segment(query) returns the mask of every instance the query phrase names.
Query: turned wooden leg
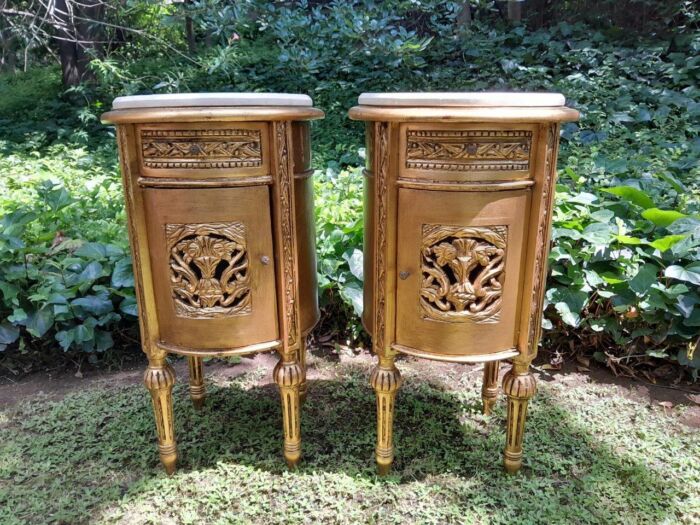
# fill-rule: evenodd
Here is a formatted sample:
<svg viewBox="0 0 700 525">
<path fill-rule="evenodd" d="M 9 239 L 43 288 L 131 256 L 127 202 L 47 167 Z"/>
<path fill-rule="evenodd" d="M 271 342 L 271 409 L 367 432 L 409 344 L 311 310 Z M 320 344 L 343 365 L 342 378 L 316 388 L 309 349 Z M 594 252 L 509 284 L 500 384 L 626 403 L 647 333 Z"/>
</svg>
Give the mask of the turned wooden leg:
<svg viewBox="0 0 700 525">
<path fill-rule="evenodd" d="M 378 365 L 374 368 L 371 374 L 370 382 L 376 394 L 377 404 L 377 433 L 376 456 L 377 467 L 379 475 L 385 475 L 389 473 L 394 458 L 393 439 L 393 425 L 395 397 L 401 382 L 400 372 L 394 364 L 394 357 L 380 359 Z"/>
<path fill-rule="evenodd" d="M 175 471 L 177 455 L 174 428 L 172 390 L 175 380 L 175 373 L 172 367 L 166 362 L 164 357 L 159 359 L 149 359 L 149 365 L 144 376 L 144 382 L 151 395 L 156 425 L 158 440 L 158 447 L 161 461 L 167 473 L 171 474 Z"/>
<path fill-rule="evenodd" d="M 204 383 L 203 368 L 203 361 L 201 357 L 193 356 L 188 356 L 189 368 L 189 381 L 190 395 L 195 409 L 199 410 L 203 408 L 206 395 L 206 388 Z"/>
<path fill-rule="evenodd" d="M 304 403 L 306 399 L 307 393 L 306 352 L 307 354 L 306 340 L 302 337 L 300 344 L 300 347 L 298 351 L 298 361 L 301 367 L 303 372 L 302 381 L 299 387 L 299 391 L 300 399 L 301 403 Z"/>
<path fill-rule="evenodd" d="M 529 363 L 514 363 L 513 367 L 508 371 L 503 380 L 503 389 L 508 398 L 507 415 L 507 428 L 506 445 L 504 453 L 504 466 L 507 472 L 514 473 L 520 469 L 522 463 L 524 430 L 528 401 L 536 393 L 536 381 L 534 376 L 529 370 Z"/>
<path fill-rule="evenodd" d="M 302 367 L 297 360 L 297 352 L 291 352 L 287 356 L 283 356 L 274 369 L 274 380 L 279 385 L 282 406 L 284 439 L 284 456 L 289 467 L 293 468 L 298 464 L 301 454 L 300 394 L 300 387 L 304 375 Z"/>
<path fill-rule="evenodd" d="M 500 361 L 485 362 L 482 390 L 482 400 L 483 404 L 482 408 L 483 414 L 490 415 L 493 407 L 497 400 L 498 394 L 498 378 L 500 366 Z"/>
</svg>

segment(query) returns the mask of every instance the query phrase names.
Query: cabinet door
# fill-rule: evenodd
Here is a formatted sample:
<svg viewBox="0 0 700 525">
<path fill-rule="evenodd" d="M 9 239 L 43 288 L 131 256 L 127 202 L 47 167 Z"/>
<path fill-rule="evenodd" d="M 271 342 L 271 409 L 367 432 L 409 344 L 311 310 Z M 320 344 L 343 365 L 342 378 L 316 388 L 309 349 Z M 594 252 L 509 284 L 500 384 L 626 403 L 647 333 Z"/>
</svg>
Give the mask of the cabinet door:
<svg viewBox="0 0 700 525">
<path fill-rule="evenodd" d="M 191 349 L 218 349 L 238 347 L 276 340 L 278 335 L 269 196 L 267 185 L 236 188 L 194 189 L 145 189 L 144 194 L 148 237 L 161 339 L 164 343 Z"/>
<path fill-rule="evenodd" d="M 529 208 L 529 190 L 481 192 L 433 191 L 399 189 L 397 253 L 397 316 L 396 343 L 428 353 L 451 355 L 469 355 L 493 353 L 513 349 L 516 345 L 516 333 L 521 291 L 521 261 L 524 251 L 525 223 Z"/>
</svg>

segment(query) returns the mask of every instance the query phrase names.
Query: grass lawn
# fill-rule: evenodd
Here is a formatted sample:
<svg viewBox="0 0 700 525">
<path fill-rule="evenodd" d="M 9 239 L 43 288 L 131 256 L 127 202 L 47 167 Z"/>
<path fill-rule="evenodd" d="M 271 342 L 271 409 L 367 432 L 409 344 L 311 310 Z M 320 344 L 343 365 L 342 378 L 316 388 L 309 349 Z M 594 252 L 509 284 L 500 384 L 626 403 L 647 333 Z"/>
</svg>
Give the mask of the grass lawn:
<svg viewBox="0 0 700 525">
<path fill-rule="evenodd" d="M 366 356 L 339 359 L 320 354 L 310 357 L 309 397 L 303 408 L 304 459 L 299 469 L 290 473 L 282 461 L 279 398 L 270 376 L 273 356 L 259 357 L 208 374 L 209 398 L 203 412 L 195 412 L 189 401 L 183 363 L 178 364 L 178 385 L 175 391 L 176 430 L 180 455 L 179 470 L 168 478 L 158 464 L 149 396 L 134 372 L 126 382 L 106 378 L 58 399 L 36 394 L 0 412 L 0 524 L 23 523 L 404 523 L 697 523 L 700 518 L 700 434 L 682 421 L 685 408 L 671 411 L 621 394 L 619 387 L 577 380 L 565 375 L 540 377 L 540 389 L 531 406 L 526 434 L 525 464 L 519 475 L 507 476 L 500 467 L 504 438 L 505 403 L 499 402 L 491 419 L 480 415 L 480 367 L 437 365 L 426 361 L 400 360 L 405 382 L 398 396 L 396 423 L 397 458 L 394 473 L 384 480 L 374 475 L 374 396 L 368 384 L 370 359 Z"/>
</svg>

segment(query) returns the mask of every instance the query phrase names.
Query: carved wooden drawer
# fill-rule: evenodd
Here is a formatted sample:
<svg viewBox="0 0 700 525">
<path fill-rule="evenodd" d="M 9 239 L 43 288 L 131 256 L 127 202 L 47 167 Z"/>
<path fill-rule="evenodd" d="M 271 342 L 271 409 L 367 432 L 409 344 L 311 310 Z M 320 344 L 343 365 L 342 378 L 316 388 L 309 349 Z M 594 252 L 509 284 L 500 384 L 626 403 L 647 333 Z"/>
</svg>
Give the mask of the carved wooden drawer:
<svg viewBox="0 0 700 525">
<path fill-rule="evenodd" d="M 236 122 L 226 123 L 148 124 L 137 126 L 136 132 L 138 152 L 142 175 L 153 177 L 205 177 L 209 178 L 232 177 L 244 177 L 269 173 L 268 148 L 268 129 L 265 123 Z"/>
<path fill-rule="evenodd" d="M 507 126 L 492 123 L 486 124 L 459 124 L 423 123 L 400 125 L 399 164 L 399 176 L 404 179 L 447 181 L 491 181 L 520 180 L 530 178 L 531 167 L 533 159 L 533 147 L 537 140 L 537 126 L 524 124 Z"/>
<path fill-rule="evenodd" d="M 519 289 L 521 261 L 523 251 L 525 218 L 529 200 L 529 191 L 482 192 L 465 195 L 459 192 L 424 191 L 400 188 L 398 200 L 398 232 L 396 318 L 396 344 L 428 353 L 458 356 L 494 353 L 510 350 L 516 346 L 517 315 L 519 310 Z"/>
</svg>

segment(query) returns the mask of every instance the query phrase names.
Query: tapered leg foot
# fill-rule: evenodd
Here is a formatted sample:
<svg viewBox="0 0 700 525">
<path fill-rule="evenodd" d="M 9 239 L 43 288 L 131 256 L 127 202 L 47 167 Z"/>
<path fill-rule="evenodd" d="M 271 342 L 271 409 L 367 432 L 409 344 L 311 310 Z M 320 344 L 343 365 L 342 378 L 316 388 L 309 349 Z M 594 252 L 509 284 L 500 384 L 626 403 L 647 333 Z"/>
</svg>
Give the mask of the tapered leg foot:
<svg viewBox="0 0 700 525">
<path fill-rule="evenodd" d="M 494 361 L 485 363 L 482 390 L 482 410 L 484 415 L 490 415 L 498 397 L 498 377 L 500 366 L 500 361 Z"/>
<path fill-rule="evenodd" d="M 284 356 L 276 366 L 273 373 L 275 382 L 279 385 L 282 407 L 284 439 L 284 457 L 289 467 L 294 468 L 298 464 L 301 454 L 300 395 L 300 387 L 303 377 L 303 370 L 301 366 L 296 360 L 296 355 L 292 353 L 288 361 Z"/>
<path fill-rule="evenodd" d="M 174 430 L 172 391 L 175 380 L 175 374 L 173 368 L 163 359 L 150 361 L 144 376 L 144 382 L 151 395 L 156 425 L 160 458 L 165 469 L 168 474 L 174 473 L 176 466 L 177 454 Z"/>
<path fill-rule="evenodd" d="M 190 396 L 195 409 L 200 410 L 203 408 L 206 395 L 206 388 L 204 383 L 203 366 L 203 361 L 201 357 L 193 356 L 188 356 L 189 368 L 189 380 Z"/>
<path fill-rule="evenodd" d="M 393 358 L 380 359 L 379 363 L 372 371 L 370 382 L 376 394 L 377 404 L 377 441 L 375 453 L 378 474 L 382 476 L 389 474 L 394 459 L 393 436 L 393 424 L 395 397 L 401 383 L 400 371 L 395 367 Z"/>
<path fill-rule="evenodd" d="M 307 394 L 307 378 L 306 355 L 307 351 L 305 338 L 302 337 L 300 347 L 298 353 L 298 362 L 302 368 L 303 374 L 302 381 L 299 387 L 300 402 L 303 404 L 306 400 Z"/>
<path fill-rule="evenodd" d="M 506 471 L 512 474 L 517 472 L 522 464 L 524 431 L 528 402 L 534 395 L 536 391 L 536 381 L 534 375 L 529 372 L 529 364 L 520 364 L 516 363 L 503 379 L 503 389 L 508 398 L 506 444 L 504 455 L 504 466 Z"/>
</svg>

